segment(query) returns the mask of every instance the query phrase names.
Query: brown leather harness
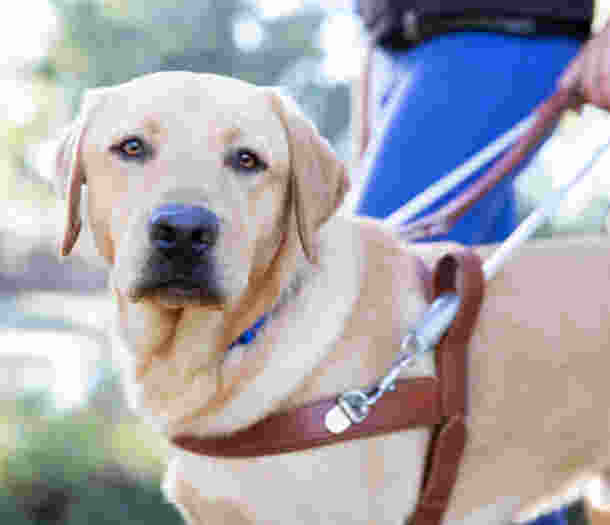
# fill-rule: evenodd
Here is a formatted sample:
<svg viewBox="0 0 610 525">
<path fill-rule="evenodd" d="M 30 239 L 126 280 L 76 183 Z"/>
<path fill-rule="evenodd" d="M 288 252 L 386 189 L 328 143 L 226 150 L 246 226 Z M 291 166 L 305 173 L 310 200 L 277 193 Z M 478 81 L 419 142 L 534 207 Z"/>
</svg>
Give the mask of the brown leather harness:
<svg viewBox="0 0 610 525">
<path fill-rule="evenodd" d="M 465 446 L 467 433 L 465 418 L 467 407 L 467 346 L 482 302 L 484 283 L 481 261 L 471 250 L 446 255 L 438 262 L 433 275 L 428 277 L 429 301 L 446 292 L 455 292 L 461 299 L 458 312 L 451 326 L 436 348 L 437 376 L 396 380 L 395 389 L 387 392 L 365 420 L 349 427 L 345 432 L 337 434 L 330 432 L 325 426 L 325 415 L 338 403 L 336 398 L 322 400 L 285 412 L 273 414 L 245 429 L 228 436 L 202 438 L 190 435 L 179 435 L 172 440 L 175 446 L 196 454 L 230 458 L 242 458 L 281 454 L 335 444 L 346 440 L 359 439 L 425 426 L 433 428 L 433 435 L 428 453 L 427 464 L 417 505 L 413 514 L 408 521 L 409 525 L 439 525 L 447 508 Z"/>
</svg>

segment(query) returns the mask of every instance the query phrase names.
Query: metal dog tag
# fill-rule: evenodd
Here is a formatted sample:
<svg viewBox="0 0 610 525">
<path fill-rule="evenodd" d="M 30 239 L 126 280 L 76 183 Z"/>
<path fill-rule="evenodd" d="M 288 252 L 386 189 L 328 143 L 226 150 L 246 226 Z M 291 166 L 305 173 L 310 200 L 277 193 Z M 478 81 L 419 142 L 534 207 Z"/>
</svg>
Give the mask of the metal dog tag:
<svg viewBox="0 0 610 525">
<path fill-rule="evenodd" d="M 344 411 L 339 405 L 335 405 L 332 409 L 328 411 L 325 417 L 325 425 L 328 431 L 334 434 L 339 434 L 343 432 L 352 425 L 351 421 Z"/>
<path fill-rule="evenodd" d="M 328 412 L 325 417 L 325 421 L 326 427 L 330 432 L 338 434 L 344 432 L 353 423 L 360 423 L 366 418 L 369 412 L 369 397 L 365 392 L 358 390 L 354 390 L 343 393 L 338 399 L 337 405 Z"/>
</svg>

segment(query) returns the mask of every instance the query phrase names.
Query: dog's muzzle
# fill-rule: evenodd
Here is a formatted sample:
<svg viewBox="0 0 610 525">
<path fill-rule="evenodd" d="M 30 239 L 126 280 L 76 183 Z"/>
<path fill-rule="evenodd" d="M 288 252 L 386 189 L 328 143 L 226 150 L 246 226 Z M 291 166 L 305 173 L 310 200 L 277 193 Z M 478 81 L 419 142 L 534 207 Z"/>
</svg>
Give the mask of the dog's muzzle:
<svg viewBox="0 0 610 525">
<path fill-rule="evenodd" d="M 159 297 L 167 306 L 181 306 L 188 303 L 193 303 L 205 305 L 221 304 L 222 298 L 215 273 L 213 252 L 220 234 L 220 221 L 214 213 L 204 207 L 174 203 L 155 208 L 150 215 L 147 225 L 150 254 L 141 280 L 135 288 L 135 298 L 153 295 Z"/>
</svg>

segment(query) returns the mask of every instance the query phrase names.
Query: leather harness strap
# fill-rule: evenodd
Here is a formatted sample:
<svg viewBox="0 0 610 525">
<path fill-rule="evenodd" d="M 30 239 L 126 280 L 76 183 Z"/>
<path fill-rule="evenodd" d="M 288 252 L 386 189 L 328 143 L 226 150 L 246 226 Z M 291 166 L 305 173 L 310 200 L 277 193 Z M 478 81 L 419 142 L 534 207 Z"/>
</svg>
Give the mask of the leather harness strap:
<svg viewBox="0 0 610 525">
<path fill-rule="evenodd" d="M 466 251 L 459 254 L 450 254 L 443 257 L 437 264 L 433 277 L 434 298 L 445 292 L 454 291 L 461 299 L 461 305 L 454 321 L 446 334 L 439 344 L 436 353 L 437 374 L 441 384 L 441 409 L 445 420 L 436 429 L 429 451 L 427 466 L 418 502 L 414 513 L 409 521 L 409 525 L 439 525 L 448 506 L 452 490 L 456 480 L 461 459 L 467 439 L 467 429 L 464 421 L 468 405 L 467 348 L 478 314 L 483 297 L 484 287 L 484 279 L 481 260 L 473 251 Z"/>
<path fill-rule="evenodd" d="M 460 308 L 452 325 L 438 346 L 436 353 L 437 377 L 426 377 L 397 380 L 395 390 L 387 392 L 363 422 L 353 425 L 340 434 L 332 434 L 324 424 L 325 416 L 336 404 L 336 398 L 314 402 L 287 412 L 273 414 L 245 429 L 226 436 L 202 438 L 190 435 L 181 435 L 173 438 L 173 444 L 192 453 L 217 457 L 238 458 L 253 457 L 286 453 L 423 426 L 435 427 L 419 500 L 408 525 L 439 525 L 448 504 L 466 441 L 466 429 L 464 421 L 467 403 L 466 348 L 476 320 L 483 295 L 483 274 L 479 257 L 469 250 L 457 254 L 448 254 L 439 261 L 432 277 L 434 297 L 444 292 L 455 291 L 461 298 Z"/>
<path fill-rule="evenodd" d="M 324 423 L 326 414 L 336 405 L 336 397 L 311 403 L 284 413 L 275 413 L 247 428 L 227 436 L 204 438 L 192 436 L 179 436 L 173 439 L 173 443 L 183 449 L 199 454 L 218 457 L 239 458 L 269 455 L 300 451 L 344 441 L 393 432 L 422 425 L 432 426 L 442 422 L 440 387 L 436 378 L 418 378 L 414 380 L 401 380 L 396 383 L 396 390 L 387 393 L 379 404 L 362 423 L 352 426 L 341 434 L 334 434 L 328 431 Z"/>
</svg>

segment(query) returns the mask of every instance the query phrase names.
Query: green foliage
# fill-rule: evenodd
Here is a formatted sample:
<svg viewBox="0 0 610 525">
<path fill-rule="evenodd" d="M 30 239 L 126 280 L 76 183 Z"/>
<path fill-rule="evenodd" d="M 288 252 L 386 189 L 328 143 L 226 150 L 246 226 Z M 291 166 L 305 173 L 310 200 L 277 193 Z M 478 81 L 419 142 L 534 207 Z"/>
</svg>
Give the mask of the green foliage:
<svg viewBox="0 0 610 525">
<path fill-rule="evenodd" d="M 0 490 L 0 523 L 15 525 L 32 525 L 32 520 L 24 513 L 22 509 L 18 507 L 17 502 L 8 494 Z"/>
<path fill-rule="evenodd" d="M 291 91 L 308 107 L 323 107 L 312 115 L 322 132 L 332 139 L 347 126 L 349 115 L 347 86 L 330 86 L 322 76 L 320 66 L 323 53 L 317 44 L 317 33 L 326 13 L 314 7 L 305 8 L 290 16 L 267 19 L 248 0 L 224 0 L 220 2 L 207 2 L 200 0 L 173 2 L 166 0 L 120 2 L 116 0 L 52 0 L 62 22 L 62 35 L 47 58 L 35 67 L 38 73 L 65 86 L 72 95 L 72 104 L 75 110 L 81 93 L 85 88 L 120 83 L 142 74 L 160 70 L 187 70 L 228 75 L 260 85 L 290 83 L 293 77 L 284 73 L 302 65 L 307 71 L 307 90 L 293 84 Z M 261 40 L 243 49 L 236 34 L 244 20 L 259 28 Z M 315 72 L 309 72 L 313 63 Z"/>
<path fill-rule="evenodd" d="M 0 522 L 15 525 L 42 523 L 46 524 L 59 523 L 63 525 L 106 525 L 137 524 L 141 523 L 165 525 L 178 525 L 184 523 L 174 506 L 165 500 L 157 484 L 147 480 L 138 480 L 116 469 L 107 469 L 92 473 L 87 480 L 79 483 L 69 483 L 59 478 L 41 482 L 35 481 L 21 487 L 18 493 L 14 487 L 10 492 L 0 490 Z"/>
<path fill-rule="evenodd" d="M 65 417 L 60 414 L 46 413 L 37 417 L 31 416 L 24 418 L 20 426 L 18 445 L 13 454 L 6 459 L 5 471 L 8 477 L 7 482 L 10 486 L 17 487 L 25 486 L 32 480 L 44 481 L 53 484 L 63 482 L 71 484 L 85 482 L 90 472 L 95 471 L 98 465 L 103 465 L 108 455 L 107 446 L 104 441 L 105 430 L 102 422 L 92 417 Z"/>
<path fill-rule="evenodd" d="M 128 481 L 120 483 L 109 479 L 109 483 L 92 483 L 86 486 L 81 486 L 73 492 L 73 502 L 70 506 L 68 516 L 65 525 L 104 525 L 137 524 L 141 523 L 165 525 L 182 524 L 182 520 L 174 506 L 166 501 L 157 486 L 153 486 L 149 483 L 135 483 Z"/>
<path fill-rule="evenodd" d="M 160 491 L 160 444 L 139 426 L 124 422 L 120 426 L 112 425 L 91 411 L 68 413 L 55 413 L 43 395 L 31 395 L 21 399 L 10 411 L 17 438 L 12 450 L 4 455 L 0 469 L 0 523 L 16 524 L 61 522 L 66 525 L 86 523 L 90 525 L 147 523 L 168 525 L 182 523 L 176 509 L 165 501 Z M 124 463 L 120 456 L 139 449 L 138 462 Z M 138 470 L 125 471 L 125 464 Z M 149 458 L 157 454 L 157 465 Z"/>
</svg>

